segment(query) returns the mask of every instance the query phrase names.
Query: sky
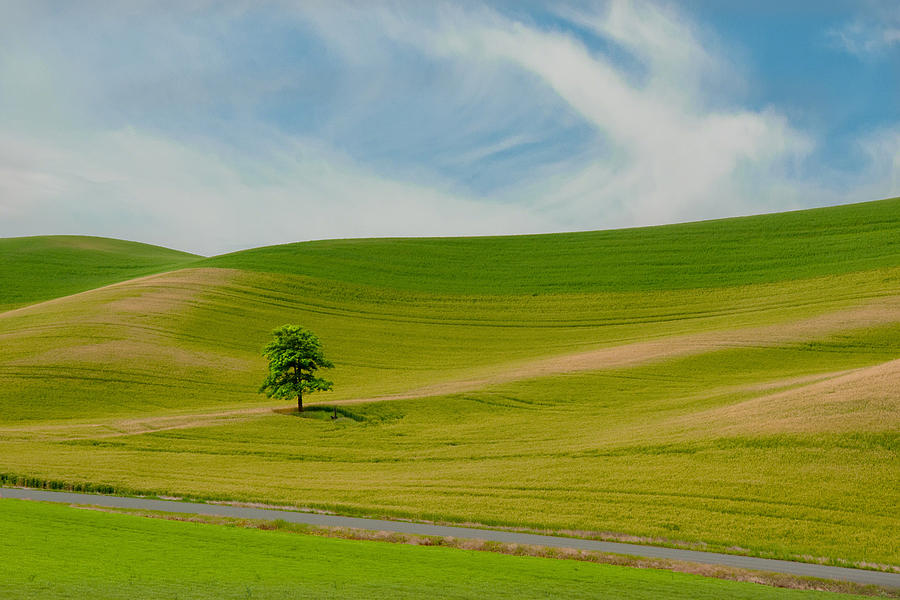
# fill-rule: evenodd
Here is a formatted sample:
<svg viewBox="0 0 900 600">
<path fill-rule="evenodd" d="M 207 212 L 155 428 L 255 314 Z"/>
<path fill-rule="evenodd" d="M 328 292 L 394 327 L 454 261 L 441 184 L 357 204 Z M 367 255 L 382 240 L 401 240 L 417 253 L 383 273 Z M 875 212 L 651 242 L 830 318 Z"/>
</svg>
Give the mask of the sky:
<svg viewBox="0 0 900 600">
<path fill-rule="evenodd" d="M 900 196 L 900 6 L 895 0 L 723 2 L 719 0 L 552 2 L 213 1 L 57 2 L 0 0 L 0 237 L 55 234 L 96 235 L 141 241 L 209 255 L 264 245 L 325 238 L 517 234 L 630 227 L 814 207 Z"/>
</svg>

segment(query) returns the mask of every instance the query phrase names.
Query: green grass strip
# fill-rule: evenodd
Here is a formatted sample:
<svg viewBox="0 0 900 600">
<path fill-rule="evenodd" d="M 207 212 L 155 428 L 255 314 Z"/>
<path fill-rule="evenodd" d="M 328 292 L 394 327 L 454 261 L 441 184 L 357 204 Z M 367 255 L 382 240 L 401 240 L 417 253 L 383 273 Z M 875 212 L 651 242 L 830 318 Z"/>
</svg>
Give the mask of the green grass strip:
<svg viewBox="0 0 900 600">
<path fill-rule="evenodd" d="M 854 596 L 774 588 L 665 571 L 633 569 L 608 565 L 430 547 L 315 537 L 280 531 L 270 531 L 150 519 L 129 515 L 77 510 L 70 507 L 2 499 L 0 503 L 0 561 L 5 567 L 0 583 L 0 596 L 7 598 L 179 598 L 183 599 L 270 598 L 544 598 L 689 599 L 849 598 Z"/>
</svg>

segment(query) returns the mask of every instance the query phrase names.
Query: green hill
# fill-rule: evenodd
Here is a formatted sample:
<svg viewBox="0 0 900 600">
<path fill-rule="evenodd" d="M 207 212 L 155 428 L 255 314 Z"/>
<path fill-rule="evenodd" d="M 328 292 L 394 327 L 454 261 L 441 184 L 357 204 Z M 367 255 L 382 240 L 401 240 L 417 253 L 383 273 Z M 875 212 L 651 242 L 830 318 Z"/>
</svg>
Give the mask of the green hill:
<svg viewBox="0 0 900 600">
<path fill-rule="evenodd" d="M 0 314 L 0 476 L 180 495 L 280 503 L 352 513 L 585 532 L 593 535 L 773 556 L 900 565 L 895 508 L 900 503 L 897 464 L 900 369 L 900 202 L 896 199 L 809 211 L 620 231 L 495 238 L 348 240 L 275 246 L 203 260 L 180 254 L 183 267 Z M 259 353 L 271 330 L 285 323 L 300 323 L 317 332 L 335 366 L 335 392 L 310 397 L 311 402 L 348 402 L 336 422 L 315 409 L 299 420 L 256 393 L 266 368 Z M 35 283 L 33 296 L 54 295 L 49 274 Z"/>
<path fill-rule="evenodd" d="M 793 212 L 646 228 L 545 235 L 468 238 L 425 238 L 332 240 L 265 247 L 206 259 L 203 266 L 210 266 L 300 275 L 393 289 L 453 294 L 503 294 L 621 292 L 723 287 L 808 278 L 900 265 L 900 198 L 887 200 Z"/>
<path fill-rule="evenodd" d="M 81 236 L 41 236 L 37 237 L 0 238 L 0 311 L 23 305 L 68 295 L 140 276 L 174 269 L 199 258 L 195 255 L 146 244 L 105 238 Z"/>
</svg>

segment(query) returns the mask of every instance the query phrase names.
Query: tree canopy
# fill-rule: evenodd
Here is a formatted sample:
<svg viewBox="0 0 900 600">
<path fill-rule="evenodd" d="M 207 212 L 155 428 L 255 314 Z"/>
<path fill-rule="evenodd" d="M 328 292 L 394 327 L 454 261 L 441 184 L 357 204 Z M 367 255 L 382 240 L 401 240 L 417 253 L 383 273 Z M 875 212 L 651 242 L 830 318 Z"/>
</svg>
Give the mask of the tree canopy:
<svg viewBox="0 0 900 600">
<path fill-rule="evenodd" d="M 273 331 L 273 340 L 266 345 L 262 353 L 269 361 L 269 373 L 259 390 L 266 393 L 269 398 L 297 398 L 298 411 L 303 412 L 303 393 L 332 390 L 333 382 L 316 376 L 315 372 L 321 368 L 331 368 L 335 366 L 324 355 L 320 342 L 316 335 L 301 326 L 287 324 Z"/>
</svg>

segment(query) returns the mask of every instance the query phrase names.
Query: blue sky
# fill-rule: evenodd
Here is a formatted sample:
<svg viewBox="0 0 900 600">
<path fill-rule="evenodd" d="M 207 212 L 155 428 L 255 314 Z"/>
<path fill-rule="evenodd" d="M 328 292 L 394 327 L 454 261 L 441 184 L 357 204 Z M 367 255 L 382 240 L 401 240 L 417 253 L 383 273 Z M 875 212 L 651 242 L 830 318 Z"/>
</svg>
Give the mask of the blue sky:
<svg viewBox="0 0 900 600">
<path fill-rule="evenodd" d="M 900 9 L 895 2 L 622 2 L 213 2 L 8 2 L 0 33 L 0 236 L 76 233 L 133 239 L 209 254 L 267 244 L 336 237 L 507 234 L 627 227 L 863 201 L 900 195 Z"/>
</svg>

